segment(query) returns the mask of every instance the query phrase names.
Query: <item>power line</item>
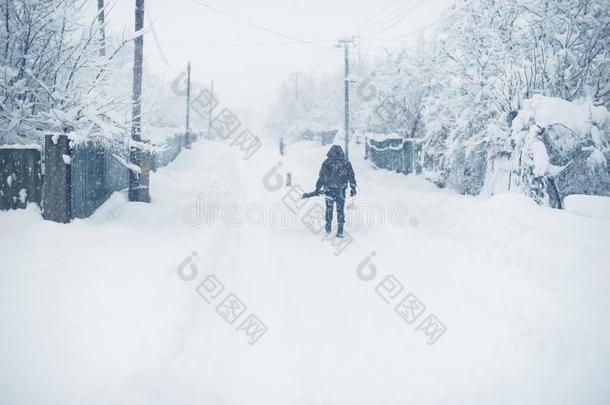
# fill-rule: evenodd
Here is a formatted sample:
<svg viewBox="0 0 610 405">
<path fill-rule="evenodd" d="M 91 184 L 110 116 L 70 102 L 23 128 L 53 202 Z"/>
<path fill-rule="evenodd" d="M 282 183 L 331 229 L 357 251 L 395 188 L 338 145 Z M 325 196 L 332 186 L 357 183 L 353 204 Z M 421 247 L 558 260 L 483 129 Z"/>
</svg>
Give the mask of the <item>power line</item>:
<svg viewBox="0 0 610 405">
<path fill-rule="evenodd" d="M 261 25 L 234 15 L 207 4 L 199 0 L 191 0 L 194 2 L 217 13 L 221 14 L 247 25 L 251 26 L 256 28 L 276 35 L 294 41 L 309 45 L 323 48 L 328 49 L 334 49 L 331 47 L 316 43 L 311 41 L 303 40 L 287 34 L 282 33 L 278 31 Z"/>
<path fill-rule="evenodd" d="M 425 31 L 426 30 L 443 22 L 457 13 L 464 7 L 459 7 L 454 10 L 450 13 L 439 19 L 421 28 L 395 37 L 382 39 L 382 38 L 376 39 L 372 37 L 365 38 L 366 41 L 370 41 L 383 43 L 384 42 L 401 41 L 407 38 Z"/>
<path fill-rule="evenodd" d="M 323 59 L 313 68 L 305 72 L 306 75 L 310 75 L 327 65 L 330 60 L 333 54 L 334 53 L 329 51 Z"/>
<path fill-rule="evenodd" d="M 355 31 L 358 32 L 362 30 L 367 26 L 371 24 L 375 19 L 380 16 L 395 5 L 404 1 L 406 0 L 395 0 L 390 3 L 377 13 L 370 18 L 364 21 Z M 382 21 L 388 16 L 383 16 L 379 22 Z M 407 4 L 412 1 L 411 0 L 407 0 Z"/>
<path fill-rule="evenodd" d="M 171 41 L 169 42 L 162 42 L 163 44 L 168 45 L 193 46 L 200 46 L 223 47 L 245 47 L 268 46 L 279 46 L 300 45 L 303 43 L 295 41 L 285 42 L 260 42 L 226 43 L 204 42 L 189 42 Z M 327 43 L 330 41 L 309 41 L 315 43 Z M 331 50 L 336 51 L 335 48 Z"/>
<path fill-rule="evenodd" d="M 153 20 L 148 6 L 144 6 L 145 10 L 151 29 L 156 47 L 160 55 L 163 62 L 170 70 L 175 72 L 175 69 L 171 65 L 165 55 L 161 47 L 161 44 L 157 35 Z"/>
<path fill-rule="evenodd" d="M 387 15 L 384 16 L 380 19 L 373 25 L 364 30 L 364 33 L 376 30 L 384 29 L 390 24 L 391 24 L 404 13 L 409 11 L 418 0 L 409 0 L 404 4 L 393 10 Z"/>
<path fill-rule="evenodd" d="M 462 10 L 466 6 L 463 6 L 456 9 L 438 20 L 419 29 L 402 35 L 397 36 L 392 38 L 386 39 L 386 41 L 390 41 L 401 40 L 408 37 L 418 34 L 426 30 L 443 22 L 457 13 Z"/>
<path fill-rule="evenodd" d="M 387 39 L 385 40 L 387 41 L 391 41 L 402 40 L 425 31 L 430 28 L 444 21 L 444 19 L 441 19 L 425 26 L 417 30 L 395 37 Z"/>
<path fill-rule="evenodd" d="M 401 22 L 407 17 L 413 13 L 413 12 L 424 4 L 426 0 L 421 0 L 415 4 L 411 4 L 411 7 L 407 9 L 395 16 L 389 23 L 389 24 L 384 27 L 376 32 L 367 37 L 374 37 L 379 35 L 389 30 Z"/>
</svg>

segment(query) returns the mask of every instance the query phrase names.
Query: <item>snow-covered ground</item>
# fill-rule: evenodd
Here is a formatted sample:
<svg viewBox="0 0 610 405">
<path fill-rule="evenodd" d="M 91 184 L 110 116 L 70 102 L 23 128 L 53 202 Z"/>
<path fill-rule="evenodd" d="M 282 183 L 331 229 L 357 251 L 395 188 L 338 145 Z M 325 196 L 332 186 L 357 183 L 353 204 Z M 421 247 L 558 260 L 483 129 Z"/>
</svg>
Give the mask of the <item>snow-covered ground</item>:
<svg viewBox="0 0 610 405">
<path fill-rule="evenodd" d="M 355 150 L 353 161 L 360 190 L 347 229 L 354 241 L 342 251 L 300 223 L 293 226 L 270 220 L 290 188 L 273 191 L 271 170 L 280 160 L 273 150 L 261 150 L 245 162 L 239 150 L 227 144 L 201 141 L 151 177 L 152 204 L 127 203 L 124 194 L 117 193 L 91 217 L 65 225 L 42 221 L 36 209 L 0 212 L 0 404 L 295 404 L 537 404 L 610 404 L 610 327 L 608 219 L 540 207 L 519 195 L 505 194 L 486 200 L 458 195 L 416 178 L 373 169 Z M 290 146 L 278 170 L 291 173 L 293 182 L 311 192 L 326 148 L 304 143 Z M 410 325 L 394 310 L 412 292 L 426 308 Z M 230 325 L 216 309 L 232 293 L 248 308 Z M 253 313 L 268 329 L 254 344 L 240 325 Z M 208 304 L 196 290 L 203 280 L 221 282 L 225 288 Z M 222 215 L 210 224 L 204 223 L 201 205 L 217 204 Z M 386 214 L 386 223 L 354 219 L 370 208 Z M 432 314 L 447 328 L 441 336 L 422 324 Z M 305 210 L 321 200 L 309 200 Z"/>
</svg>

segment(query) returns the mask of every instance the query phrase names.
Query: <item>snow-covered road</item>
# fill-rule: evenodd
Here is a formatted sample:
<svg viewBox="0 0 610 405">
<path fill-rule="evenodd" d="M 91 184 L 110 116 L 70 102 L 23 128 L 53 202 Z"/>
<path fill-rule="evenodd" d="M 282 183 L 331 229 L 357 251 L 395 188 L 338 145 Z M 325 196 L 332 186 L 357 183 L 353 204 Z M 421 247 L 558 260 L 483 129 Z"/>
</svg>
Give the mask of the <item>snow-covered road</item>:
<svg viewBox="0 0 610 405">
<path fill-rule="evenodd" d="M 303 223 L 283 224 L 289 187 L 274 190 L 271 171 L 280 161 L 279 156 L 264 149 L 245 162 L 235 146 L 203 141 L 152 176 L 152 204 L 128 204 L 123 194 L 115 194 L 93 217 L 63 225 L 42 221 L 36 209 L 0 212 L 0 404 L 282 404 L 368 404 L 607 404 L 610 400 L 610 301 L 608 297 L 610 251 L 606 234 L 610 221 L 542 208 L 518 195 L 500 195 L 486 201 L 441 190 L 421 179 L 373 169 L 355 150 L 353 160 L 360 191 L 346 229 L 354 241 L 341 247 L 313 233 Z M 327 149 L 305 142 L 292 146 L 277 171 L 292 174 L 293 182 L 310 192 Z M 268 328 L 263 335 L 243 326 L 252 314 Z M 235 320 L 224 305 L 239 300 Z M 210 288 L 209 303 L 200 296 L 203 281 Z M 303 213 L 322 200 L 309 200 Z M 219 213 L 207 223 L 205 213 Z"/>
</svg>

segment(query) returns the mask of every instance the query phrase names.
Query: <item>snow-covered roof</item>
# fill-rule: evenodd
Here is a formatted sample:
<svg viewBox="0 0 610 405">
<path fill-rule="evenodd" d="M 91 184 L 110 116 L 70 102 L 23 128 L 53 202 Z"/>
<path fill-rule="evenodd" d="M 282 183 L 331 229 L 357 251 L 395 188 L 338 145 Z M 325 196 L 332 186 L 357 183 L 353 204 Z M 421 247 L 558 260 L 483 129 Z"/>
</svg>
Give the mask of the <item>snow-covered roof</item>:
<svg viewBox="0 0 610 405">
<path fill-rule="evenodd" d="M 376 142 L 381 142 L 386 141 L 392 139 L 396 139 L 403 140 L 404 138 L 398 134 L 396 133 L 389 133 L 385 134 L 383 133 L 365 132 L 364 135 L 370 140 L 372 140 Z"/>
</svg>

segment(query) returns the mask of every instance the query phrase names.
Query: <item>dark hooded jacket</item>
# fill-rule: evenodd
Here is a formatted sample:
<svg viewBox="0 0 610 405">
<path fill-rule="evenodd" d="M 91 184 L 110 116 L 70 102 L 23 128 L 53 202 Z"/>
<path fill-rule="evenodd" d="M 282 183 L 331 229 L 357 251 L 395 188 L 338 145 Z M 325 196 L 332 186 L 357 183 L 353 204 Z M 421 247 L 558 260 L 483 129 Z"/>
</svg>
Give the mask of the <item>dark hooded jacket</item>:
<svg viewBox="0 0 610 405">
<path fill-rule="evenodd" d="M 320 170 L 319 177 L 316 186 L 316 190 L 329 189 L 345 189 L 349 183 L 350 188 L 356 188 L 356 182 L 354 172 L 350 162 L 346 159 L 342 148 L 338 145 L 333 145 L 327 154 L 327 158 L 323 163 Z"/>
</svg>

